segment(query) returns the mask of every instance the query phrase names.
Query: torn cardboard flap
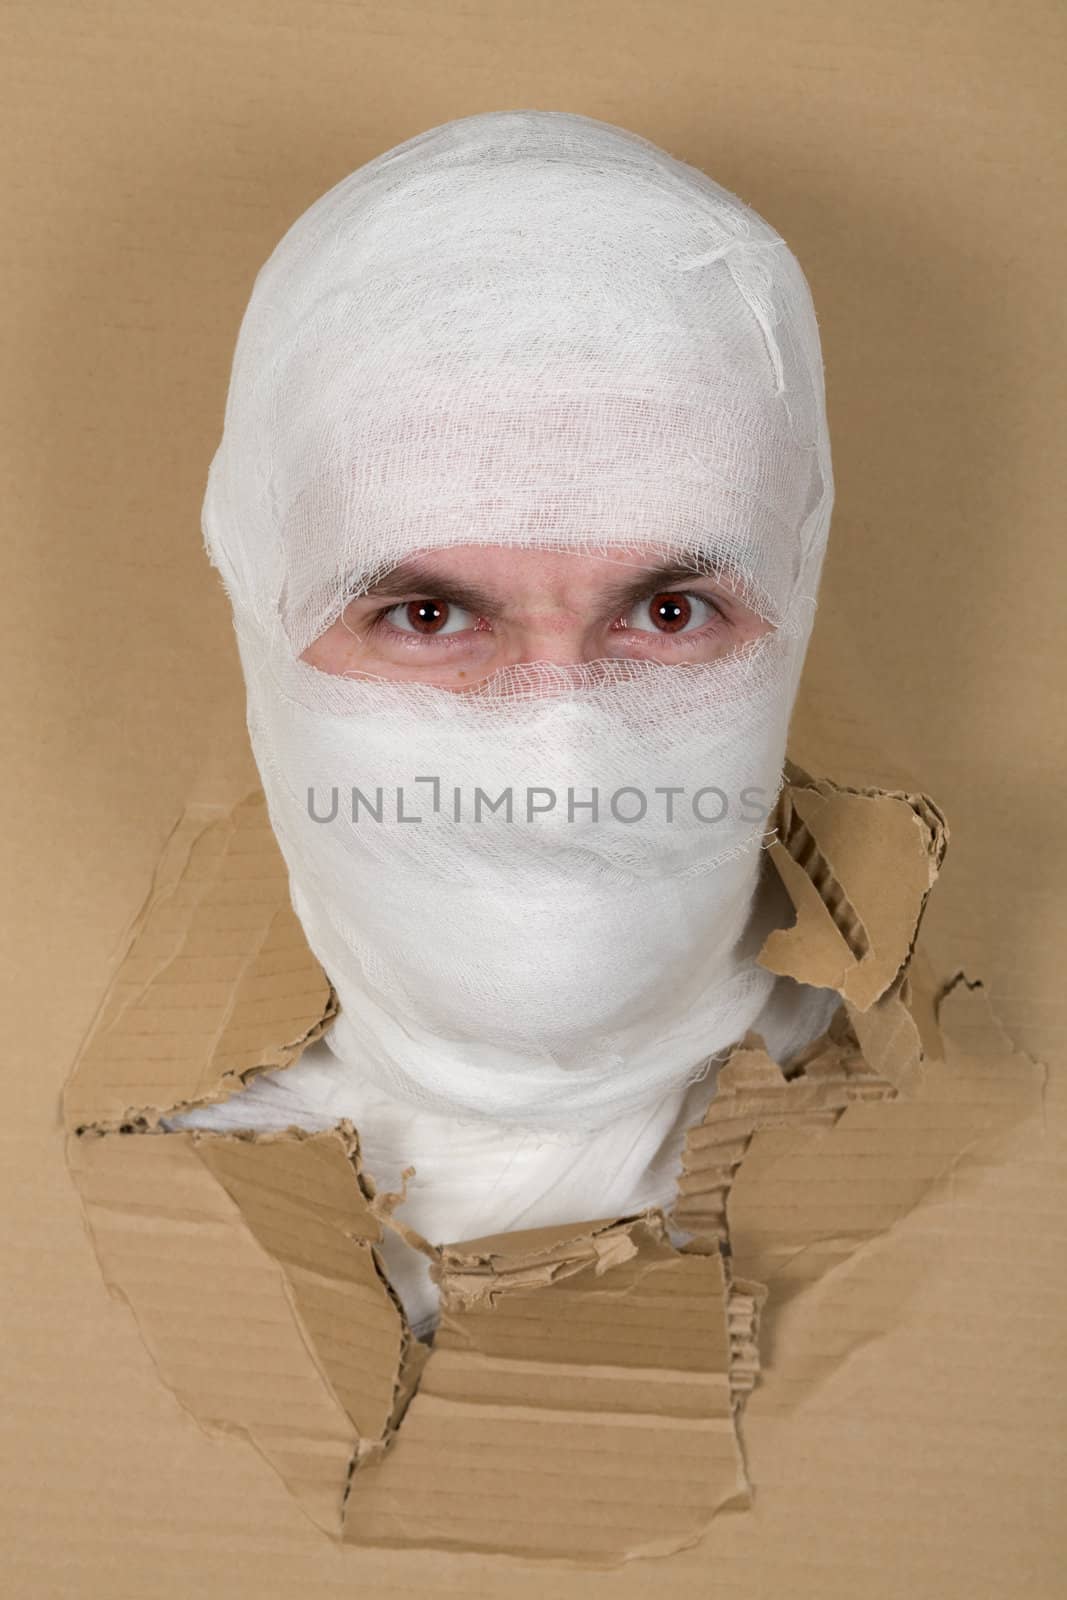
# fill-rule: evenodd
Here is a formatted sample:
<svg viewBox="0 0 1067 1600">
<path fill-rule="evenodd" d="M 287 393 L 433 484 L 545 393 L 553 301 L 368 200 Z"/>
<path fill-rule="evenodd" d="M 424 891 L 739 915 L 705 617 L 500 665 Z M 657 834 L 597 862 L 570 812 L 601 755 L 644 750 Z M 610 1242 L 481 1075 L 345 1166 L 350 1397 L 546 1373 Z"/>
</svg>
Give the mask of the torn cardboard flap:
<svg viewBox="0 0 1067 1600">
<path fill-rule="evenodd" d="M 935 1197 L 962 1157 L 991 1135 L 1002 1134 L 1039 1115 L 1044 1070 L 1010 1045 L 989 1009 L 981 987 L 958 978 L 938 1001 L 936 1015 L 943 1028 L 938 1054 L 922 1057 L 917 1024 L 908 1033 L 915 1055 L 907 1073 L 913 1090 L 904 1096 L 863 1056 L 844 1007 L 828 1032 L 807 1054 L 803 1074 L 789 1079 L 754 1039 L 735 1052 L 720 1073 L 717 1090 L 701 1124 L 688 1132 L 673 1221 L 694 1234 L 693 1249 L 729 1248 L 733 1270 L 768 1287 L 764 1348 L 777 1343 L 778 1326 L 792 1299 L 812 1289 L 872 1241 L 886 1236 L 903 1216 Z M 793 1395 L 799 1399 L 811 1377 L 877 1332 L 882 1308 L 858 1307 L 847 1327 L 823 1328 L 805 1382 L 798 1380 Z M 918 990 L 901 986 L 878 1003 L 909 1015 Z"/>
<path fill-rule="evenodd" d="M 70 1139 L 69 1156 L 104 1279 L 130 1306 L 161 1375 L 186 1409 L 208 1430 L 241 1431 L 264 1453 L 315 1522 L 337 1536 L 342 1488 L 354 1453 L 384 1441 L 403 1398 L 407 1364 L 421 1360 L 372 1250 L 381 1230 L 358 1181 L 358 1151 L 350 1125 L 328 1133 L 225 1136 L 194 1131 L 155 1136 L 93 1135 Z"/>
<path fill-rule="evenodd" d="M 524 1230 L 519 1234 L 500 1234 L 449 1245 L 442 1248 L 440 1264 L 432 1272 L 452 1310 L 493 1302 L 497 1295 L 507 1289 L 538 1287 L 592 1266 L 597 1275 L 635 1255 L 637 1248 L 630 1230 L 620 1226 L 617 1218 L 592 1222 Z"/>
<path fill-rule="evenodd" d="M 717 1509 L 747 1505 L 749 1496 L 732 1416 L 731 1359 L 735 1347 L 742 1361 L 753 1340 L 754 1304 L 742 1294 L 731 1338 L 730 1287 L 723 1258 L 682 1255 L 667 1242 L 663 1217 L 652 1211 L 640 1217 L 583 1230 L 536 1230 L 443 1251 L 441 1323 L 417 1392 L 392 1449 L 353 1477 L 345 1528 L 345 1542 L 502 1551 L 600 1565 L 630 1555 L 653 1554 L 695 1542 Z"/>
<path fill-rule="evenodd" d="M 1012 1053 L 945 1051 L 938 1022 L 939 993 L 914 946 L 924 906 L 945 850 L 945 824 L 925 797 L 842 789 L 794 770 L 772 855 L 796 907 L 796 923 L 766 940 L 764 963 L 803 982 L 839 988 L 844 1000 L 826 1034 L 781 1066 L 753 1034 L 730 1055 L 702 1124 L 690 1130 L 672 1219 L 689 1239 L 676 1249 L 658 1212 L 432 1245 L 443 1313 L 432 1350 L 412 1338 L 377 1249 L 396 1197 L 376 1196 L 351 1123 L 318 1135 L 163 1132 L 159 1115 L 234 1095 L 258 1071 L 283 1068 L 330 1025 L 337 1001 L 289 906 L 287 877 L 259 794 L 224 814 L 197 811 L 175 829 L 124 958 L 64 1093 L 70 1165 L 105 1279 L 129 1305 L 164 1381 L 202 1426 L 237 1433 L 263 1452 L 316 1525 L 348 1543 L 475 1549 L 602 1565 L 691 1545 L 720 1510 L 750 1503 L 737 1423 L 768 1349 L 785 1361 L 789 1311 L 941 1184 L 962 1152 L 1032 1109 L 1036 1068 Z M 823 1328 L 809 1372 L 847 1349 L 849 1334 Z"/>
<path fill-rule="evenodd" d="M 942 814 L 927 796 L 867 789 L 846 788 L 812 778 L 791 762 L 777 808 L 776 835 L 769 852 L 799 915 L 794 927 L 771 932 L 758 958 L 767 969 L 819 987 L 835 989 L 861 1012 L 886 992 L 908 962 L 930 890 L 943 862 L 949 833 Z"/>
<path fill-rule="evenodd" d="M 289 900 L 287 871 L 271 830 L 263 796 L 256 792 L 226 814 L 201 806 L 185 814 L 167 841 L 147 902 L 135 924 L 130 944 L 64 1091 L 64 1115 L 68 1127 L 158 1126 L 159 1114 L 228 1098 L 259 1072 L 284 1068 L 325 1031 L 337 1010 L 331 985 L 309 949 Z"/>
</svg>

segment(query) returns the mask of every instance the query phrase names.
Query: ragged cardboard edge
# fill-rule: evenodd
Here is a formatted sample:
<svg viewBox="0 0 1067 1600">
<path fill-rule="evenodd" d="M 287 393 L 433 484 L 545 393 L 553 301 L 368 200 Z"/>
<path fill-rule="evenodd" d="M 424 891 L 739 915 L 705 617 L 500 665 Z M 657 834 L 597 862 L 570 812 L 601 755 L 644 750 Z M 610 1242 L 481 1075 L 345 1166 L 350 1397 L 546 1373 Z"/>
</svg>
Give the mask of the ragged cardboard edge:
<svg viewBox="0 0 1067 1600">
<path fill-rule="evenodd" d="M 186 872 L 193 845 L 209 828 L 229 821 L 230 809 L 204 803 L 187 807 L 167 835 L 147 894 L 119 941 L 121 951 L 116 968 L 105 990 L 103 999 L 84 1036 L 62 1092 L 66 1126 L 76 1130 L 76 1113 L 72 1115 L 78 1080 L 84 1075 L 88 1052 L 100 1036 L 114 1027 L 128 998 L 120 980 L 123 968 L 143 937 L 147 925 L 158 905 L 172 897 Z"/>
<path fill-rule="evenodd" d="M 126 1104 L 122 1110 L 74 1123 L 69 1130 L 76 1135 L 97 1134 L 166 1133 L 163 1121 L 193 1109 L 198 1109 L 227 1100 L 238 1094 L 262 1073 L 279 1071 L 293 1064 L 309 1046 L 318 1041 L 326 1032 L 339 1010 L 336 995 L 331 987 L 328 999 L 321 1013 L 305 1032 L 283 1044 L 275 1045 L 261 1054 L 255 1065 L 239 1071 L 225 1071 L 211 1091 L 191 1099 L 179 1099 L 171 1103 Z M 72 1100 L 65 1103 L 68 1113 L 77 1116 L 77 1102 Z M 403 1225 L 395 1219 L 388 1224 L 396 1231 L 403 1231 Z"/>
<path fill-rule="evenodd" d="M 909 1312 L 910 1303 L 938 1267 L 936 1257 L 943 1208 L 966 1204 L 969 1187 L 988 1169 L 1028 1161 L 1044 1134 L 1044 1101 L 1048 1069 L 1015 1045 L 991 1007 L 984 984 L 959 973 L 939 990 L 936 1009 L 944 1047 L 939 1058 L 929 1058 L 921 1091 L 910 1101 L 903 1096 L 876 1106 L 848 1108 L 828 1139 L 844 1138 L 846 1155 L 862 1151 L 866 1160 L 882 1155 L 883 1176 L 876 1178 L 872 1193 L 884 1190 L 888 1174 L 897 1192 L 882 1196 L 882 1225 L 844 1240 L 846 1248 L 838 1252 L 833 1237 L 814 1242 L 824 1259 L 812 1273 L 810 1256 L 784 1260 L 780 1251 L 763 1253 L 771 1283 L 771 1371 L 777 1381 L 758 1395 L 756 1404 L 780 1414 L 808 1405 L 862 1345 L 884 1338 Z M 906 1221 L 925 1213 L 932 1218 L 928 1244 L 921 1223 L 896 1251 L 890 1242 Z M 774 1190 L 766 1190 L 764 1226 L 774 1227 Z M 899 1119 L 897 1128 L 879 1126 L 884 1118 Z M 851 1185 L 862 1201 L 862 1182 Z"/>
<path fill-rule="evenodd" d="M 770 855 L 797 912 L 793 927 L 772 931 L 756 959 L 769 970 L 817 987 L 834 989 L 863 1012 L 885 994 L 906 969 L 916 941 L 928 895 L 942 865 L 948 841 L 948 828 L 940 809 L 926 795 L 842 786 L 812 778 L 794 763 L 786 763 L 786 783 L 780 795 Z"/>
<path fill-rule="evenodd" d="M 383 1227 L 397 1234 L 408 1246 L 435 1263 L 440 1260 L 441 1249 L 429 1241 L 415 1229 L 395 1216 L 395 1211 L 406 1199 L 408 1182 L 416 1173 L 415 1166 L 404 1169 L 401 1175 L 401 1190 L 379 1192 L 371 1175 L 360 1169 L 360 1181 L 370 1202 L 371 1209 Z"/>
<path fill-rule="evenodd" d="M 794 1298 L 818 1288 L 828 1275 L 879 1243 L 910 1213 L 934 1201 L 951 1173 L 977 1147 L 1013 1134 L 1040 1109 L 1046 1070 L 1014 1046 L 990 1008 L 983 985 L 960 976 L 936 986 L 921 950 L 911 971 L 866 1014 L 845 1004 L 790 1078 L 767 1054 L 759 1037 L 751 1034 L 727 1061 L 704 1119 L 687 1137 L 673 1223 L 694 1235 L 686 1249 L 726 1249 L 735 1269 L 765 1286 L 775 1319 Z M 848 1329 L 825 1326 L 820 1346 L 811 1332 L 810 1371 L 793 1348 L 789 1391 L 795 1404 L 863 1337 L 858 1316 Z"/>
<path fill-rule="evenodd" d="M 893 1086 L 878 1076 L 866 1062 L 841 1007 L 825 1033 L 806 1050 L 789 1078 L 768 1054 L 759 1035 L 750 1032 L 719 1069 L 716 1091 L 701 1122 L 687 1130 L 677 1199 L 669 1215 L 673 1224 L 692 1237 L 685 1248 L 710 1251 L 730 1247 L 727 1206 L 731 1189 L 754 1136 L 760 1127 L 831 1127 L 851 1099 L 894 1094 Z"/>
<path fill-rule="evenodd" d="M 284 1069 L 326 1031 L 337 1012 L 337 997 L 310 948 L 289 900 L 287 873 L 270 825 L 262 792 L 256 791 L 226 813 L 205 804 L 189 808 L 171 833 L 147 897 L 130 930 L 126 951 L 75 1061 L 62 1096 L 67 1128 L 123 1131 L 158 1128 L 160 1115 L 212 1104 L 236 1094 L 261 1072 Z"/>
<path fill-rule="evenodd" d="M 363 1167 L 358 1131 L 350 1119 L 343 1119 L 324 1134 L 295 1129 L 265 1134 L 252 1130 L 222 1135 L 205 1130 L 190 1130 L 194 1147 L 247 1220 L 251 1210 L 225 1172 L 217 1154 L 244 1144 L 289 1149 L 294 1143 L 329 1151 L 332 1138 L 345 1157 L 345 1168 L 337 1173 L 347 1197 L 347 1179 L 354 1178 L 360 1204 L 351 1209 L 353 1221 L 370 1223 L 365 1239 L 379 1287 L 391 1306 L 401 1330 L 396 1358 L 383 1381 L 392 1389 L 388 1403 L 383 1402 L 384 1415 L 369 1428 L 345 1397 L 302 1310 L 299 1289 L 278 1247 L 252 1228 L 269 1257 L 281 1264 L 296 1323 L 303 1335 L 309 1355 L 329 1391 L 334 1394 L 359 1430 L 345 1476 L 341 1502 L 341 1517 L 354 1467 L 386 1450 L 412 1398 L 429 1349 L 414 1337 L 403 1305 L 392 1284 L 379 1249 L 383 1227 L 391 1224 L 390 1208 L 399 1196 L 377 1194 L 373 1180 Z M 308 1270 L 321 1286 L 323 1276 L 321 1263 L 308 1263 Z M 363 1235 L 343 1230 L 349 1242 L 364 1242 Z"/>
<path fill-rule="evenodd" d="M 440 1287 L 442 1331 L 451 1326 L 458 1315 L 475 1313 L 484 1318 L 501 1299 L 529 1298 L 531 1292 L 560 1284 L 580 1273 L 591 1273 L 595 1280 L 607 1279 L 614 1270 L 630 1263 L 635 1270 L 626 1276 L 638 1282 L 643 1269 L 680 1257 L 669 1240 L 663 1212 L 651 1207 L 632 1216 L 557 1227 L 546 1227 L 501 1234 L 442 1246 L 440 1263 L 434 1275 Z"/>
<path fill-rule="evenodd" d="M 669 1216 L 676 1227 L 694 1236 L 689 1248 L 730 1248 L 727 1206 L 734 1180 L 758 1128 L 830 1128 L 850 1104 L 914 1096 L 921 1088 L 924 1062 L 944 1059 L 944 1042 L 936 1015 L 940 997 L 926 953 L 917 946 L 887 993 L 864 1012 L 844 1000 L 825 1032 L 789 1061 L 788 1070 L 769 1056 L 759 1035 L 751 1032 L 728 1056 L 702 1122 L 687 1131 L 677 1198 Z"/>
<path fill-rule="evenodd" d="M 747 1509 L 751 1495 L 735 1421 L 736 1392 L 754 1382 L 760 1286 L 733 1281 L 723 1258 L 688 1257 L 669 1243 L 663 1212 L 653 1209 L 631 1218 L 500 1235 L 443 1247 L 440 1271 L 442 1313 L 438 1333 L 404 1426 L 385 1452 L 354 1475 L 346 1515 L 345 1542 L 371 1547 L 444 1548 L 534 1558 L 549 1567 L 615 1568 L 630 1559 L 670 1553 L 696 1544 L 719 1511 Z M 491 1509 L 502 1484 L 511 1496 L 511 1510 Z M 591 1341 L 599 1353 L 597 1360 L 581 1353 Z M 541 1330 L 532 1344 L 523 1330 Z"/>
<path fill-rule="evenodd" d="M 334 1538 L 340 1538 L 348 1478 L 355 1460 L 385 1448 L 407 1408 L 428 1350 L 415 1339 L 380 1255 L 381 1224 L 363 1178 L 357 1130 L 346 1119 L 330 1130 L 220 1133 L 197 1129 L 166 1134 L 68 1135 L 68 1159 L 103 1280 L 130 1310 L 163 1381 L 201 1428 L 245 1437 L 281 1476 L 311 1521 Z M 168 1239 L 175 1233 L 168 1262 L 180 1286 L 180 1251 L 196 1218 L 209 1230 L 211 1268 L 197 1271 L 196 1294 L 167 1293 Z M 248 1357 L 230 1335 L 214 1348 L 211 1333 L 240 1321 L 241 1300 L 252 1293 L 256 1308 Z M 163 1247 L 159 1268 L 145 1272 L 144 1229 L 155 1224 Z M 202 1364 L 211 1399 L 198 1399 L 187 1356 L 191 1350 Z M 257 1378 L 255 1352 L 277 1346 L 279 1354 Z M 219 1250 L 233 1260 L 233 1272 L 219 1275 Z M 301 1395 L 299 1427 L 290 1419 L 294 1395 Z M 264 1391 L 259 1410 L 247 1408 L 258 1386 Z M 271 1374 L 276 1366 L 288 1375 L 282 1391 Z M 280 1186 L 278 1162 L 291 1181 Z M 227 1377 L 236 1359 L 243 1370 Z M 132 1171 L 136 1187 L 125 1192 Z"/>
<path fill-rule="evenodd" d="M 843 1000 L 825 1032 L 790 1060 L 787 1069 L 770 1057 L 759 1034 L 751 1033 L 728 1055 L 703 1120 L 687 1131 L 676 1201 L 669 1215 L 674 1226 L 690 1235 L 689 1250 L 732 1249 L 727 1209 L 734 1182 L 759 1129 L 830 1129 L 852 1103 L 893 1100 L 920 1090 L 924 1061 L 943 1059 L 944 1045 L 937 1019 L 937 988 L 928 959 L 921 948 L 913 949 L 889 991 L 864 1012 Z"/>
<path fill-rule="evenodd" d="M 920 1092 L 924 1062 L 943 1060 L 944 1042 L 938 1019 L 941 990 L 926 952 L 918 942 L 913 943 L 904 964 L 891 985 L 876 1001 L 864 1009 L 844 998 L 842 1010 L 849 1023 L 845 1034 L 858 1045 L 862 1057 L 872 1071 L 902 1095 L 912 1096 Z"/>
<path fill-rule="evenodd" d="M 442 1247 L 437 1265 L 430 1272 L 440 1289 L 442 1309 L 457 1310 L 492 1305 L 500 1294 L 520 1289 L 538 1287 L 585 1270 L 592 1265 L 597 1276 L 637 1254 L 633 1231 L 640 1219 L 607 1218 L 595 1221 L 492 1235 Z"/>
</svg>

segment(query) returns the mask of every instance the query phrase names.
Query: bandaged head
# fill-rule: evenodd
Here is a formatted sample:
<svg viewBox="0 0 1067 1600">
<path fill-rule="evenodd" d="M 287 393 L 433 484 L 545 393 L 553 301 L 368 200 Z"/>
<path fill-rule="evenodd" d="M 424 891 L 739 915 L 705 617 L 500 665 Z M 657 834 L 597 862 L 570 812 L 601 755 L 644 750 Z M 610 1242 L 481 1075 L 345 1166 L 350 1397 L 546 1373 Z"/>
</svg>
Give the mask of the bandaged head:
<svg viewBox="0 0 1067 1600">
<path fill-rule="evenodd" d="M 833 489 L 818 330 L 804 273 L 775 229 L 710 178 L 632 133 L 576 114 L 524 110 L 463 117 L 410 139 L 347 176 L 296 221 L 259 272 L 238 338 L 222 436 L 204 499 L 204 537 L 231 599 L 247 688 L 249 731 L 298 916 L 341 1001 L 331 1044 L 379 1087 L 426 1108 L 533 1129 L 597 1129 L 691 1079 L 754 1023 L 775 979 L 754 961 L 751 920 L 830 520 Z M 704 664 L 621 661 L 506 666 L 470 691 L 324 672 L 301 657 L 358 594 L 399 560 L 444 547 L 482 544 L 604 554 L 650 544 L 719 576 L 772 626 L 756 641 Z"/>
</svg>

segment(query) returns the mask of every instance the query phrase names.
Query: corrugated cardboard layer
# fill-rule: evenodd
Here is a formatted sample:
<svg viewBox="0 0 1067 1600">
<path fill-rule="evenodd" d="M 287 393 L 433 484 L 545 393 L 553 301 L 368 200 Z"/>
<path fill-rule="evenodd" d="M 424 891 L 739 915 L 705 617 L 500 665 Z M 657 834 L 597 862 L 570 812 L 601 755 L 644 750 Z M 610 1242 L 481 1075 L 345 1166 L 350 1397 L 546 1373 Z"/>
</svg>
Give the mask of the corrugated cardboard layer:
<svg viewBox="0 0 1067 1600">
<path fill-rule="evenodd" d="M 546 1229 L 445 1249 L 441 1266 L 442 1320 L 417 1393 L 391 1450 L 353 1477 L 344 1537 L 350 1542 L 444 1547 L 565 1558 L 592 1563 L 673 1550 L 698 1539 L 717 1509 L 748 1504 L 749 1495 L 734 1429 L 730 1377 L 729 1286 L 721 1257 L 683 1256 L 667 1242 L 662 1218 L 652 1213 L 632 1221 L 603 1225 L 568 1239 Z"/>
<path fill-rule="evenodd" d="M 737 1173 L 759 1128 L 792 1127 L 799 1139 L 806 1128 L 831 1128 L 848 1102 L 865 1095 L 883 1100 L 893 1089 L 870 1068 L 838 1012 L 827 1035 L 804 1054 L 803 1070 L 787 1079 L 781 1067 L 766 1054 L 758 1035 L 750 1035 L 719 1070 L 716 1092 L 702 1122 L 687 1133 L 678 1200 L 672 1212 L 675 1222 L 709 1248 L 731 1239 L 727 1205 Z"/>
<path fill-rule="evenodd" d="M 813 778 L 791 762 L 776 814 L 777 835 L 770 854 L 799 914 L 796 926 L 771 933 L 759 957 L 770 970 L 819 986 L 835 989 L 862 1011 L 886 991 L 910 957 L 926 900 L 943 862 L 949 833 L 940 811 L 927 796 L 846 787 Z"/>
</svg>

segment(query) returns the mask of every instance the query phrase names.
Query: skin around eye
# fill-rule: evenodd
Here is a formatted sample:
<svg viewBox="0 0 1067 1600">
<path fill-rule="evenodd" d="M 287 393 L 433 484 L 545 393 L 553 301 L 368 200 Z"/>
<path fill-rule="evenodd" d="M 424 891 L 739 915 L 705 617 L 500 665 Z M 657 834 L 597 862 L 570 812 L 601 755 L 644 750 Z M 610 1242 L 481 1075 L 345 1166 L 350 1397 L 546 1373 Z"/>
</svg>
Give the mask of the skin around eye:
<svg viewBox="0 0 1067 1600">
<path fill-rule="evenodd" d="M 342 675 L 381 677 L 458 689 L 473 688 L 502 668 L 527 662 L 658 661 L 667 665 L 713 661 L 773 630 L 773 625 L 745 602 L 743 580 L 699 572 L 658 545 L 623 547 L 611 556 L 472 544 L 425 552 L 400 563 L 370 588 L 354 592 L 340 615 L 301 655 L 317 669 Z"/>
<path fill-rule="evenodd" d="M 639 633 L 673 636 L 698 633 L 710 623 L 724 624 L 726 620 L 722 609 L 708 597 L 687 591 L 663 591 L 640 601 L 612 625 L 612 631 L 630 630 Z M 465 633 L 475 627 L 482 631 L 491 631 L 491 625 L 485 618 L 476 618 L 471 611 L 443 597 L 405 601 L 379 611 L 372 622 L 374 626 L 430 641 Z"/>
</svg>

